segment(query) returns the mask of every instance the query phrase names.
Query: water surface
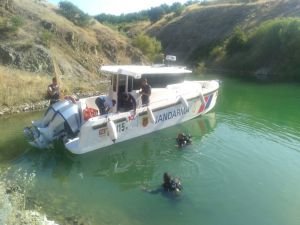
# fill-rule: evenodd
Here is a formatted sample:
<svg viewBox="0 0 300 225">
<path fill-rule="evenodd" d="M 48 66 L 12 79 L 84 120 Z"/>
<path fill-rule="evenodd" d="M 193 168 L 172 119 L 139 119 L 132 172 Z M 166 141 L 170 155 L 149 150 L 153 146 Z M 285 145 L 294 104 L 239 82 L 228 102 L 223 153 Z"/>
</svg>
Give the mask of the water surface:
<svg viewBox="0 0 300 225">
<path fill-rule="evenodd" d="M 58 142 L 50 149 L 42 151 L 29 146 L 23 138 L 22 129 L 32 120 L 38 118 L 43 113 L 31 113 L 14 116 L 7 119 L 0 118 L 0 155 L 1 179 L 15 182 L 26 189 L 26 208 L 39 211 L 61 224 L 71 224 L 74 219 L 90 224 L 112 224 L 135 225 L 171 224 L 238 225 L 269 225 L 299 225 L 300 215 L 298 211 L 300 207 L 300 121 L 299 117 L 300 105 L 300 85 L 286 84 L 261 85 L 254 83 L 248 83 L 224 78 L 215 110 L 207 115 L 155 133 L 105 148 L 104 151 L 96 151 L 79 156 L 70 154 Z M 161 194 L 150 194 L 143 189 L 155 189 L 161 184 L 162 174 L 166 171 L 181 179 L 184 189 L 181 195 L 175 198 Z M 181 150 L 176 147 L 175 138 L 178 132 L 190 133 L 193 137 L 193 144 Z"/>
</svg>

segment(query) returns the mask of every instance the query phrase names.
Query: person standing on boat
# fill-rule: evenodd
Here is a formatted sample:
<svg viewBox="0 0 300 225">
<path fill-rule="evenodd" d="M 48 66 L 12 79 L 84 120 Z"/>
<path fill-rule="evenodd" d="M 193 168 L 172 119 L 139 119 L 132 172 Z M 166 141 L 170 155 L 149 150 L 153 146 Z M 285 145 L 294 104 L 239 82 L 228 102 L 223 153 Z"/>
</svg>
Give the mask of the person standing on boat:
<svg viewBox="0 0 300 225">
<path fill-rule="evenodd" d="M 151 86 L 148 83 L 146 78 L 143 78 L 142 81 L 141 91 L 139 92 L 141 95 L 142 103 L 143 107 L 145 105 L 149 105 L 150 101 L 151 90 Z"/>
<path fill-rule="evenodd" d="M 52 83 L 49 85 L 48 86 L 47 91 L 48 97 L 50 100 L 50 105 L 51 105 L 57 102 L 58 100 L 59 102 L 60 97 L 60 93 L 59 86 L 57 82 L 57 78 L 55 77 L 52 78 Z"/>
<path fill-rule="evenodd" d="M 116 102 L 114 99 L 110 99 L 109 97 L 105 96 L 101 96 L 97 98 L 96 97 L 95 103 L 99 109 L 100 113 L 100 115 L 109 114 L 107 113 L 112 112 L 113 107 L 115 106 Z"/>
</svg>

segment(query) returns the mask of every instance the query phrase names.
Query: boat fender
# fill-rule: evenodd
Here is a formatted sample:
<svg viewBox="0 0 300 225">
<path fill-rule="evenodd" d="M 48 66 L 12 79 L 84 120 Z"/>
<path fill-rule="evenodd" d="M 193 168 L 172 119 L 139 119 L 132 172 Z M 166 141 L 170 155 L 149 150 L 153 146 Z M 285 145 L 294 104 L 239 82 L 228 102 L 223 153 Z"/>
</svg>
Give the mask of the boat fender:
<svg viewBox="0 0 300 225">
<path fill-rule="evenodd" d="M 155 124 L 156 120 L 152 110 L 150 106 L 148 106 L 147 109 L 148 116 L 150 119 L 151 123 Z"/>
<path fill-rule="evenodd" d="M 108 127 L 109 135 L 113 142 L 115 142 L 118 137 L 116 126 L 114 122 L 112 120 L 108 119 L 107 125 Z"/>
<path fill-rule="evenodd" d="M 181 102 L 185 107 L 185 108 L 189 108 L 189 106 L 188 102 L 184 97 L 180 96 L 180 98 L 179 98 Z"/>
</svg>

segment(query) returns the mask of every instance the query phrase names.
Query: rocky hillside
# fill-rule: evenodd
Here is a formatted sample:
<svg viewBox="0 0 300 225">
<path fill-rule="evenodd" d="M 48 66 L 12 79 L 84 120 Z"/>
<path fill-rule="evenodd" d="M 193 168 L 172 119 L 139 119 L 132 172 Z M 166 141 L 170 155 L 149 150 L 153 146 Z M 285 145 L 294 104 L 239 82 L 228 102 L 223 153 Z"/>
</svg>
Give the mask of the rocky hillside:
<svg viewBox="0 0 300 225">
<path fill-rule="evenodd" d="M 190 6 L 184 11 L 180 17 L 176 17 L 170 20 L 167 17 L 147 28 L 147 32 L 161 41 L 166 53 L 175 55 L 185 63 L 195 64 L 203 58 L 207 57 L 212 48 L 226 40 L 237 26 L 241 27 L 244 30 L 249 30 L 256 27 L 266 20 L 273 19 L 277 17 L 300 17 L 300 4 L 299 0 L 274 0 L 270 1 L 259 1 L 255 3 L 243 4 L 218 4 L 214 3 L 206 4 L 201 3 Z"/>
<path fill-rule="evenodd" d="M 59 73 L 63 77 L 76 77 L 85 78 L 97 72 L 101 64 L 114 63 L 122 63 L 141 62 L 145 61 L 140 51 L 132 47 L 128 39 L 117 32 L 101 24 L 95 20 L 91 22 L 89 26 L 85 27 L 80 27 L 75 25 L 60 14 L 59 9 L 44 0 L 0 0 L 0 64 L 3 65 L 27 71 L 49 74 Z"/>
<path fill-rule="evenodd" d="M 146 61 L 141 52 L 132 46 L 130 40 L 116 31 L 104 26 L 95 20 L 87 27 L 79 27 L 61 15 L 59 9 L 43 0 L 0 0 L 0 64 L 32 72 L 37 72 L 53 74 L 55 69 L 62 76 L 72 78 L 77 77 L 83 78 L 97 72 L 99 65 L 110 63 L 137 63 Z M 270 0 L 246 4 L 232 4 L 200 3 L 188 6 L 179 17 L 170 15 L 151 25 L 144 23 L 142 27 L 133 32 L 138 33 L 143 29 L 149 34 L 161 41 L 165 54 L 175 54 L 182 63 L 195 64 L 208 55 L 212 48 L 226 40 L 238 25 L 246 30 L 253 29 L 264 21 L 278 17 L 300 16 L 300 2 L 296 0 Z"/>
</svg>

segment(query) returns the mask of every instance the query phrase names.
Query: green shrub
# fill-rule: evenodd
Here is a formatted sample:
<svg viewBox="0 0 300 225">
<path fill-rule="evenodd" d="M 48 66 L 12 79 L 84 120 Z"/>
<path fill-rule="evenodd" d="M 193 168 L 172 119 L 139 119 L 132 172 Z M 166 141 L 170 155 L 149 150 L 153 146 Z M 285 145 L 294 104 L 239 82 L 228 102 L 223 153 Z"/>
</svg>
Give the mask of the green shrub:
<svg viewBox="0 0 300 225">
<path fill-rule="evenodd" d="M 176 2 L 172 4 L 170 8 L 170 10 L 172 13 L 173 11 L 176 16 L 180 16 L 183 11 L 185 7 L 185 6 L 178 2 Z"/>
<path fill-rule="evenodd" d="M 240 29 L 239 27 L 235 29 L 231 37 L 229 38 L 225 49 L 227 54 L 230 55 L 231 55 L 237 52 L 237 51 L 241 51 L 245 49 L 247 41 L 247 37 L 245 33 L 243 32 L 241 28 Z"/>
<path fill-rule="evenodd" d="M 139 34 L 141 35 L 136 36 L 133 41 L 133 45 L 141 50 L 143 54 L 147 56 L 151 61 L 153 61 L 157 58 L 158 58 L 161 52 L 161 43 L 157 40 L 156 39 L 143 34 Z"/>
<path fill-rule="evenodd" d="M 150 23 L 154 23 L 161 19 L 165 13 L 165 12 L 164 8 L 160 7 L 152 7 L 149 11 L 148 9 L 148 14 L 149 20 L 152 22 Z"/>
<path fill-rule="evenodd" d="M 40 37 L 42 44 L 47 47 L 50 47 L 52 39 L 53 39 L 53 33 L 49 32 L 51 31 L 46 30 L 44 31 L 43 31 Z"/>
<path fill-rule="evenodd" d="M 0 31 L 8 33 L 13 32 L 19 31 L 18 30 L 19 28 L 23 26 L 24 23 L 22 17 L 18 16 L 14 16 L 10 18 L 1 18 L 0 21 Z"/>
<path fill-rule="evenodd" d="M 19 16 L 14 16 L 10 19 L 11 25 L 11 30 L 13 31 L 17 31 L 22 25 L 23 27 L 23 21 L 21 17 Z"/>
<path fill-rule="evenodd" d="M 68 1 L 61 1 L 59 4 L 59 6 L 61 14 L 71 21 L 75 24 L 83 27 L 89 25 L 91 18 L 89 15 L 85 13 L 76 6 L 75 5 Z"/>
<path fill-rule="evenodd" d="M 236 29 L 228 40 L 224 43 L 224 47 L 220 46 L 217 47 L 209 54 L 214 58 L 215 62 L 219 61 L 228 68 L 231 69 L 254 72 L 263 68 L 271 72 L 272 79 L 277 80 L 300 80 L 300 71 L 299 67 L 300 57 L 300 18 L 277 18 L 263 23 L 256 29 L 246 33 L 239 28 Z M 221 60 L 217 60 L 221 55 L 222 48 L 225 52 Z"/>
</svg>

